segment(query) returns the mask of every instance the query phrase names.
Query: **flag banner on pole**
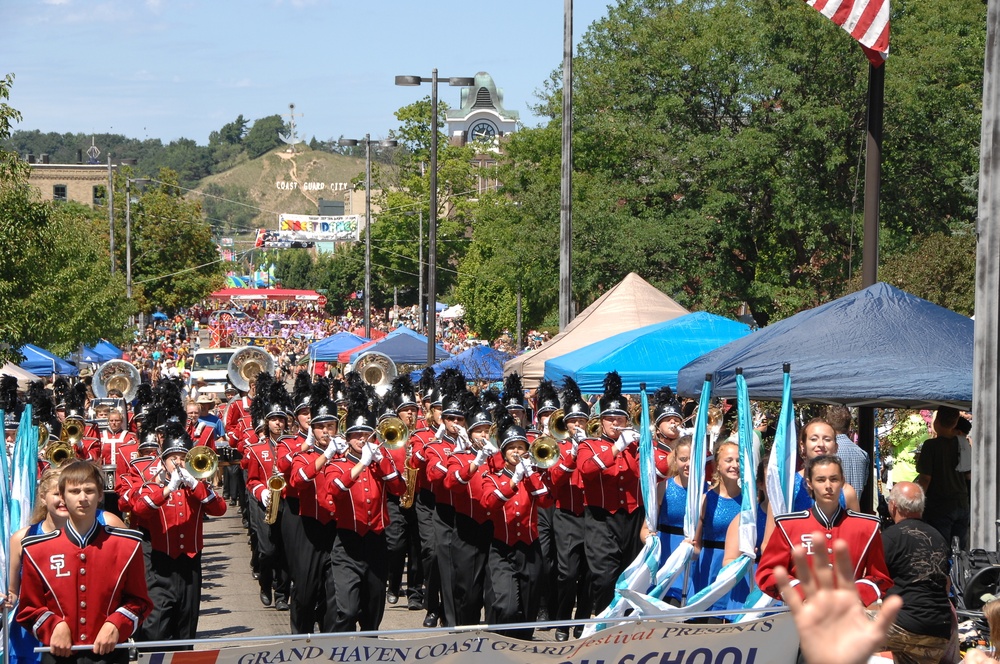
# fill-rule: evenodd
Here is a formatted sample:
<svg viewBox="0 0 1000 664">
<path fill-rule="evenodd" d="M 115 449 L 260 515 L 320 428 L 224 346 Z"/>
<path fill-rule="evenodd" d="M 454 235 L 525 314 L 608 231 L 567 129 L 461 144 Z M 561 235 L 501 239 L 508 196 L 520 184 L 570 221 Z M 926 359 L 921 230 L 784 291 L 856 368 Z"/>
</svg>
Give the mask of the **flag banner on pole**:
<svg viewBox="0 0 1000 664">
<path fill-rule="evenodd" d="M 8 575 L 9 545 L 10 537 L 15 531 L 10 528 L 10 492 L 11 480 L 7 454 L 3 451 L 0 455 L 0 587 L 8 588 Z M 0 409 L 0 422 L 4 422 L 6 413 Z"/>
<path fill-rule="evenodd" d="M 778 516 L 792 512 L 795 481 L 795 470 L 797 450 L 797 439 L 793 406 L 791 396 L 791 384 L 790 371 L 786 369 L 784 373 L 783 391 L 781 408 L 776 429 L 774 442 L 766 474 L 766 490 L 772 514 Z"/>
<path fill-rule="evenodd" d="M 890 19 L 890 0 L 805 0 L 806 4 L 812 7 L 850 34 L 861 46 L 866 56 L 875 67 L 881 66 L 888 57 L 889 49 Z"/>
<path fill-rule="evenodd" d="M 741 506 L 739 532 L 739 543 L 740 551 L 752 559 L 756 559 L 757 523 L 758 502 L 757 498 L 756 475 L 759 453 L 757 452 L 751 414 L 751 408 L 747 384 L 741 370 L 739 370 L 736 377 L 738 437 L 741 477 Z"/>
<path fill-rule="evenodd" d="M 12 467 L 12 481 L 10 499 L 10 528 L 12 533 L 27 525 L 32 513 L 37 489 L 38 471 L 38 427 L 32 423 L 32 405 L 28 404 L 24 407 L 17 432 Z"/>
<path fill-rule="evenodd" d="M 738 626 L 722 624 L 680 624 L 661 618 L 620 625 L 589 637 L 561 642 L 526 642 L 483 630 L 474 630 L 417 638 L 381 638 L 340 635 L 313 635 L 307 639 L 277 636 L 258 645 L 206 650 L 149 653 L 145 656 L 150 664 L 276 664 L 284 662 L 319 662 L 337 664 L 348 662 L 418 662 L 422 664 L 464 664 L 473 660 L 480 664 L 563 664 L 569 662 L 658 662 L 677 661 L 731 664 L 794 664 L 800 642 L 791 614 L 781 613 Z"/>
<path fill-rule="evenodd" d="M 693 542 L 701 519 L 701 511 L 703 499 L 705 492 L 705 463 L 708 452 L 706 448 L 706 442 L 708 411 L 711 405 L 711 380 L 706 380 L 703 385 L 700 398 L 691 448 L 687 494 L 687 503 L 684 524 L 684 536 Z"/>
</svg>

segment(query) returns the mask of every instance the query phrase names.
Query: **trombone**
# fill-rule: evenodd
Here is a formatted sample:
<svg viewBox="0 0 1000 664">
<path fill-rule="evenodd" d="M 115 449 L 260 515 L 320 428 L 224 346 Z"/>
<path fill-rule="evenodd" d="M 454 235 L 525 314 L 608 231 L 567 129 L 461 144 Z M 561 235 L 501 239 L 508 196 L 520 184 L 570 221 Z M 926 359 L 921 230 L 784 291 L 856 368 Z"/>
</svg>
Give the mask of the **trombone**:
<svg viewBox="0 0 1000 664">
<path fill-rule="evenodd" d="M 552 467 L 557 463 L 560 457 L 560 450 L 558 442 L 553 436 L 538 436 L 530 446 L 528 451 L 532 464 L 538 468 L 545 469 Z"/>
<path fill-rule="evenodd" d="M 548 422 L 548 427 L 549 435 L 557 441 L 567 440 L 570 436 L 570 432 L 566 423 L 564 411 L 560 408 L 553 412 L 550 416 Z"/>
<path fill-rule="evenodd" d="M 379 444 L 390 450 L 395 450 L 403 448 L 406 444 L 409 438 L 410 433 L 408 428 L 404 422 L 398 417 L 388 417 L 377 425 L 373 435 L 375 436 Z"/>
</svg>

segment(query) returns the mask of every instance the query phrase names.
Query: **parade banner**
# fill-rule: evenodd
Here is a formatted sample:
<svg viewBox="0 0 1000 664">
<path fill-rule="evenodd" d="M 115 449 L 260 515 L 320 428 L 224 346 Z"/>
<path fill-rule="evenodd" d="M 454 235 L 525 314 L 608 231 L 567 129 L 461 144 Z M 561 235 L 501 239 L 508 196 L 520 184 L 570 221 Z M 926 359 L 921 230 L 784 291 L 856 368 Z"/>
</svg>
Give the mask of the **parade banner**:
<svg viewBox="0 0 1000 664">
<path fill-rule="evenodd" d="M 792 664 L 796 659 L 799 640 L 790 614 L 784 613 L 754 621 L 737 624 L 699 625 L 650 620 L 605 629 L 587 638 L 562 642 L 516 640 L 485 631 L 472 630 L 416 639 L 374 638 L 343 635 L 290 639 L 280 638 L 250 647 L 235 647 L 216 650 L 149 654 L 149 664 L 288 664 L 294 662 L 336 663 L 359 662 L 420 662 L 424 664 L 465 664 L 474 656 L 478 664 Z"/>
<path fill-rule="evenodd" d="M 300 240 L 323 241 L 355 241 L 359 240 L 360 216 L 356 215 L 340 216 L 322 216 L 291 214 L 279 214 L 278 231 L 283 235 Z"/>
</svg>

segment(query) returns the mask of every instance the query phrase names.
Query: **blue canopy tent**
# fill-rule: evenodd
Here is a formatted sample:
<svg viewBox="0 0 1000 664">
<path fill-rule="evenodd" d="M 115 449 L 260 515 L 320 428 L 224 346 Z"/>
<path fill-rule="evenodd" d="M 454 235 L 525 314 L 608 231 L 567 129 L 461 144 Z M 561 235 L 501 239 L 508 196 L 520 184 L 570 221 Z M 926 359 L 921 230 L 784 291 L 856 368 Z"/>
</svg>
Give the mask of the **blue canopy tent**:
<svg viewBox="0 0 1000 664">
<path fill-rule="evenodd" d="M 77 376 L 79 372 L 75 366 L 40 348 L 31 344 L 27 344 L 18 350 L 26 359 L 18 365 L 23 369 L 40 376 L 55 374 L 67 376 Z"/>
<path fill-rule="evenodd" d="M 406 327 L 399 327 L 373 344 L 351 354 L 349 360 L 353 364 L 359 356 L 367 352 L 376 351 L 387 356 L 397 364 L 425 364 L 427 359 L 427 337 L 421 335 Z M 435 358 L 440 361 L 450 358 L 452 355 L 439 346 L 435 346 Z"/>
<path fill-rule="evenodd" d="M 80 355 L 79 362 L 87 364 L 101 364 L 113 359 L 117 359 L 114 354 L 106 350 L 102 351 L 95 346 L 93 347 L 84 345 L 82 354 Z M 67 361 L 73 361 L 72 356 L 67 356 Z"/>
<path fill-rule="evenodd" d="M 93 346 L 95 350 L 109 356 L 109 359 L 121 359 L 123 356 L 123 351 L 107 340 L 103 339 Z"/>
<path fill-rule="evenodd" d="M 513 356 L 485 345 L 477 345 L 451 358 L 438 363 L 431 367 L 437 375 L 448 369 L 456 369 L 462 372 L 468 380 L 484 380 L 492 382 L 502 380 L 503 376 L 503 365 Z M 419 381 L 422 371 L 411 372 L 411 379 L 415 382 Z"/>
<path fill-rule="evenodd" d="M 547 360 L 544 365 L 544 378 L 559 383 L 566 377 L 574 378 L 584 393 L 596 394 L 603 392 L 603 379 L 608 372 L 615 370 L 621 375 L 624 393 L 638 393 L 643 382 L 651 392 L 665 385 L 676 387 L 678 370 L 685 364 L 711 350 L 751 333 L 747 325 L 705 312 L 695 312 L 616 335 L 555 358 Z"/>
<path fill-rule="evenodd" d="M 369 340 L 367 338 L 353 334 L 349 332 L 340 332 L 309 345 L 309 357 L 311 361 L 326 362 L 336 362 L 338 353 L 357 347 Z"/>
<path fill-rule="evenodd" d="M 742 366 L 751 399 L 781 401 L 783 381 L 783 363 L 790 363 L 796 401 L 894 408 L 918 408 L 948 405 L 968 410 L 972 399 L 973 320 L 881 282 L 867 288 L 780 321 L 708 353 L 684 366 L 679 373 L 678 392 L 683 395 L 699 395 L 706 373 L 713 376 L 712 393 L 719 397 L 735 397 L 735 369 Z"/>
</svg>

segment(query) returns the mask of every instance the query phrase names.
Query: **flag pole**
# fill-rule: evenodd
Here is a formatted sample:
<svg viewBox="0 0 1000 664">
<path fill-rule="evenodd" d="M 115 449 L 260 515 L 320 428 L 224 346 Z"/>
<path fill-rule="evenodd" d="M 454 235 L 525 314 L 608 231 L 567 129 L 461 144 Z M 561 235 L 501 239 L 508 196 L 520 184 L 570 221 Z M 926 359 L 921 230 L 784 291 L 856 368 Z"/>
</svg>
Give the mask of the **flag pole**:
<svg viewBox="0 0 1000 664">
<path fill-rule="evenodd" d="M 866 105 L 866 144 L 863 235 L 862 288 L 866 288 L 878 282 L 879 242 L 879 212 L 884 106 L 885 63 L 877 67 L 869 61 L 869 78 Z M 878 452 L 874 445 L 875 435 L 875 412 L 873 407 L 860 407 L 858 413 L 858 444 L 869 456 L 870 463 L 874 463 L 875 456 Z M 861 511 L 874 513 L 874 497 L 873 482 L 867 482 L 860 497 Z"/>
</svg>

